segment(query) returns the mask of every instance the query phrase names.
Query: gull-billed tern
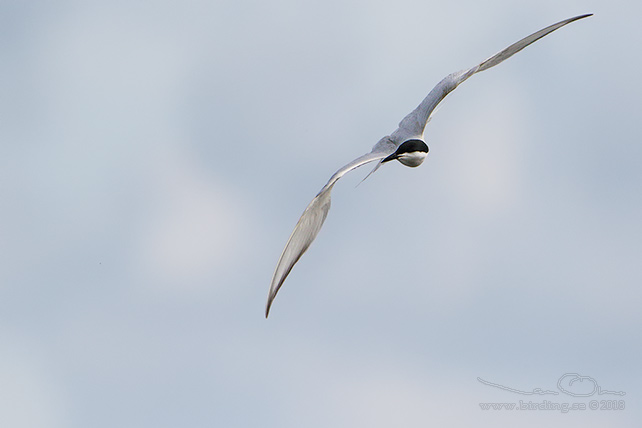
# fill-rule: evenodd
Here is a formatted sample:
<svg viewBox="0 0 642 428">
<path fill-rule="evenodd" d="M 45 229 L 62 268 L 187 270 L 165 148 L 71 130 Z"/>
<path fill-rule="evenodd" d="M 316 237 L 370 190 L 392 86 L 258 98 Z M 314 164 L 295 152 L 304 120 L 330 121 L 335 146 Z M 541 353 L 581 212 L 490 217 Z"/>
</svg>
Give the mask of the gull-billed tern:
<svg viewBox="0 0 642 428">
<path fill-rule="evenodd" d="M 392 134 L 384 137 L 376 143 L 371 151 L 349 163 L 334 173 L 325 185 L 306 208 L 295 227 L 279 259 L 270 285 L 265 314 L 267 319 L 274 298 L 293 267 L 315 239 L 321 228 L 330 209 L 332 188 L 343 175 L 359 167 L 372 162 L 378 162 L 368 176 L 378 169 L 384 163 L 395 160 L 409 167 L 416 167 L 422 164 L 428 153 L 429 148 L 423 140 L 424 129 L 433 111 L 442 100 L 459 85 L 474 74 L 488 69 L 502 62 L 534 42 L 571 22 L 593 15 L 586 14 L 567 19 L 549 26 L 526 37 L 471 68 L 450 74 L 438 83 L 417 107 L 404 118 Z"/>
</svg>

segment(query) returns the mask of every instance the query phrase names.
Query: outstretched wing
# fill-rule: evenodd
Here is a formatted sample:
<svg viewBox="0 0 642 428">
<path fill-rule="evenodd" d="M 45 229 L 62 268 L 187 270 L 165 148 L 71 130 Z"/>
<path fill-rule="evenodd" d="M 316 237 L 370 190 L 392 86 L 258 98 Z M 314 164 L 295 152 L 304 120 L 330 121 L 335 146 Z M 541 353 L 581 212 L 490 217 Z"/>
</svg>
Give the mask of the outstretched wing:
<svg viewBox="0 0 642 428">
<path fill-rule="evenodd" d="M 586 14 L 564 20 L 538 31 L 522 39 L 470 69 L 450 74 L 441 81 L 434 87 L 417 108 L 410 113 L 400 122 L 397 130 L 390 137 L 398 144 L 412 138 L 422 138 L 425 127 L 433 111 L 442 100 L 459 85 L 474 74 L 488 69 L 500 63 L 546 35 L 572 22 L 593 15 Z"/>
<path fill-rule="evenodd" d="M 350 171 L 368 163 L 386 158 L 389 152 L 374 151 L 354 160 L 337 171 L 306 208 L 295 227 L 279 259 L 274 273 L 269 291 L 266 308 L 266 319 L 268 316 L 270 307 L 280 288 L 293 267 L 313 242 L 320 230 L 328 214 L 331 203 L 331 191 L 337 180 Z"/>
</svg>

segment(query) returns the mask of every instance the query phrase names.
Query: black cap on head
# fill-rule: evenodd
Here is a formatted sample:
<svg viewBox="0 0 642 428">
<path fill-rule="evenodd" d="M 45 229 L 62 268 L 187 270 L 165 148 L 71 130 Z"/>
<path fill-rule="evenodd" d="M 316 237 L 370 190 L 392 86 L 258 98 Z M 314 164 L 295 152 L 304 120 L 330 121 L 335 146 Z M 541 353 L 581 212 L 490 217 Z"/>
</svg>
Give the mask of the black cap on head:
<svg viewBox="0 0 642 428">
<path fill-rule="evenodd" d="M 429 149 L 425 142 L 421 140 L 417 139 L 412 139 L 406 141 L 400 145 L 398 149 L 396 150 L 396 154 L 399 154 L 413 152 L 424 152 L 428 153 Z"/>
<path fill-rule="evenodd" d="M 428 153 L 429 149 L 425 142 L 421 140 L 417 139 L 412 139 L 404 142 L 398 147 L 396 151 L 381 161 L 384 163 L 400 158 L 401 155 L 408 153 L 415 153 L 419 152 Z"/>
</svg>

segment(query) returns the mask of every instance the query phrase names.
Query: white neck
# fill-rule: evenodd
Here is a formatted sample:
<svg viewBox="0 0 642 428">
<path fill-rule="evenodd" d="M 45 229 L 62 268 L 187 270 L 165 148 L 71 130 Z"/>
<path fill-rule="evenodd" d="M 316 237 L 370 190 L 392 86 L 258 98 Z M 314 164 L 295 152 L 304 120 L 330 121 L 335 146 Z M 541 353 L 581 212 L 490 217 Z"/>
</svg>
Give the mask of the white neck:
<svg viewBox="0 0 642 428">
<path fill-rule="evenodd" d="M 396 159 L 404 165 L 410 167 L 416 167 L 422 164 L 426 157 L 428 153 L 424 152 L 416 151 L 418 152 L 410 152 L 402 154 Z"/>
</svg>

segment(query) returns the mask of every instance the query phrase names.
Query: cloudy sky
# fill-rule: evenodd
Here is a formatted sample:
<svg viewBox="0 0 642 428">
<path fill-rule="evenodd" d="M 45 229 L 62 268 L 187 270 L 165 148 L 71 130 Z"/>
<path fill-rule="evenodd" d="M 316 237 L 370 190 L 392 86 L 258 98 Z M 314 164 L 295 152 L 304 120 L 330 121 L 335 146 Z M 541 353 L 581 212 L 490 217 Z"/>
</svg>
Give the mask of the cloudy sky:
<svg viewBox="0 0 642 428">
<path fill-rule="evenodd" d="M 642 298 L 642 79 L 640 1 L 544 0 L 536 2 L 399 0 L 243 1 L 7 1 L 0 7 L 0 427 L 353 427 L 503 426 L 634 427 L 641 420 Z M 448 73 L 471 66 L 530 33 L 562 19 L 587 12 L 596 15 L 555 32 L 493 70 L 473 77 L 449 96 L 426 129 L 429 157 L 419 169 L 390 164 L 355 189 L 368 170 L 357 170 L 338 182 L 333 195 L 333 208 L 318 239 L 290 275 L 265 321 L 264 307 L 271 276 L 281 250 L 303 209 L 336 169 L 369 150 Z M 520 403 L 585 404 L 585 410 L 482 410 L 480 403 Z M 575 372 L 584 389 L 627 393 L 578 396 L 559 391 L 558 379 Z M 591 400 L 607 408 L 613 399 L 622 410 L 590 409 Z"/>
</svg>

